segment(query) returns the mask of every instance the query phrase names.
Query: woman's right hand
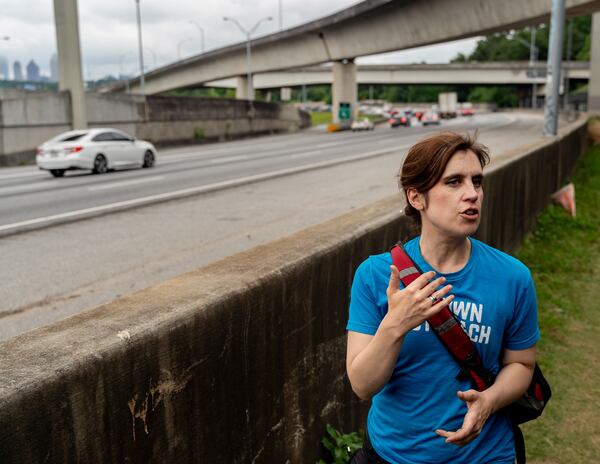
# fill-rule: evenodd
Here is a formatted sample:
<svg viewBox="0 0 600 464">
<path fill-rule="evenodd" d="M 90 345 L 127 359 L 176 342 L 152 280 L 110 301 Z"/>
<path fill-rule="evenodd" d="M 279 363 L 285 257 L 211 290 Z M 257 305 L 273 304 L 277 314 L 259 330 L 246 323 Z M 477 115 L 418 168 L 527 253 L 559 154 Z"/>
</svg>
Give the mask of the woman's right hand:
<svg viewBox="0 0 600 464">
<path fill-rule="evenodd" d="M 390 265 L 391 273 L 388 287 L 386 291 L 388 303 L 388 312 L 384 321 L 392 327 L 400 330 L 402 334 L 406 333 L 419 325 L 448 305 L 454 299 L 454 295 L 448 295 L 453 285 L 447 285 L 439 290 L 435 290 L 445 283 L 445 277 L 440 277 L 434 280 L 435 272 L 431 271 L 424 273 L 404 289 L 399 290 L 400 278 L 399 272 L 395 265 Z"/>
</svg>

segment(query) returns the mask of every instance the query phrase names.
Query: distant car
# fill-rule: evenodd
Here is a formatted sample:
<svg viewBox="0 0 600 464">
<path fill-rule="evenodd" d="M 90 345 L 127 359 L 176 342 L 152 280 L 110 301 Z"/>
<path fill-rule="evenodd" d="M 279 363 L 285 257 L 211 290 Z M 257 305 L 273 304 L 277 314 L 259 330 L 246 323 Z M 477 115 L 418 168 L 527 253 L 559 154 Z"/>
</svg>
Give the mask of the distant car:
<svg viewBox="0 0 600 464">
<path fill-rule="evenodd" d="M 472 107 L 468 107 L 466 108 L 462 108 L 461 113 L 462 116 L 473 116 L 475 113 L 474 109 Z"/>
<path fill-rule="evenodd" d="M 374 128 L 374 124 L 370 119 L 366 118 L 363 118 L 365 119 L 353 121 L 351 125 L 351 129 L 352 131 L 373 130 Z"/>
<path fill-rule="evenodd" d="M 391 128 L 395 128 L 401 126 L 410 127 L 411 125 L 411 118 L 408 116 L 404 114 L 395 114 L 389 119 L 389 123 Z"/>
<path fill-rule="evenodd" d="M 426 126 L 432 124 L 439 125 L 440 123 L 440 119 L 438 114 L 433 112 L 427 112 L 422 115 L 421 120 L 422 125 Z"/>
<path fill-rule="evenodd" d="M 93 128 L 85 130 L 76 130 L 63 133 L 49 140 L 38 147 L 36 151 L 36 162 L 40 170 L 48 170 L 54 177 L 62 177 L 67 170 L 75 170 L 79 169 L 90 170 L 97 175 L 115 169 L 137 167 L 149 168 L 155 165 L 157 154 L 155 147 L 149 142 L 138 140 L 119 130 L 108 128 Z"/>
</svg>

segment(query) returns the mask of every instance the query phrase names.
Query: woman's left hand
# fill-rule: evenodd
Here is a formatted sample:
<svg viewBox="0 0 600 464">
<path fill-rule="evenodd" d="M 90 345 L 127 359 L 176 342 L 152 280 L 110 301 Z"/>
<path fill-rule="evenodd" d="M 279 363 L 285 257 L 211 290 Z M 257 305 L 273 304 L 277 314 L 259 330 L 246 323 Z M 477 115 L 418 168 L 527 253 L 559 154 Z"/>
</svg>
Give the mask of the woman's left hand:
<svg viewBox="0 0 600 464">
<path fill-rule="evenodd" d="M 456 431 L 447 431 L 440 429 L 436 430 L 437 434 L 446 438 L 446 443 L 463 446 L 469 443 L 478 437 L 483 427 L 493 410 L 493 406 L 489 398 L 482 392 L 471 389 L 464 392 L 459 390 L 456 395 L 467 404 L 468 411 L 464 418 L 462 426 Z"/>
</svg>

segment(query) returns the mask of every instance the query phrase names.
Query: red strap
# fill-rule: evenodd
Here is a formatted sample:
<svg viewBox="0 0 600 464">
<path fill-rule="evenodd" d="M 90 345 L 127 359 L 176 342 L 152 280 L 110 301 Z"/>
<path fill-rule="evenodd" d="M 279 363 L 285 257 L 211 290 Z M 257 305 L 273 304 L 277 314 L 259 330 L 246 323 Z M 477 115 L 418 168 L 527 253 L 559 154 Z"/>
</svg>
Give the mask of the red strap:
<svg viewBox="0 0 600 464">
<path fill-rule="evenodd" d="M 492 384 L 491 376 L 483 364 L 476 348 L 450 309 L 446 306 L 436 314 L 429 318 L 428 322 L 440 340 L 463 369 L 467 371 L 477 390 L 482 391 Z M 400 243 L 391 248 L 392 261 L 400 273 L 400 278 L 405 287 L 409 285 L 423 273 L 406 252 Z"/>
</svg>

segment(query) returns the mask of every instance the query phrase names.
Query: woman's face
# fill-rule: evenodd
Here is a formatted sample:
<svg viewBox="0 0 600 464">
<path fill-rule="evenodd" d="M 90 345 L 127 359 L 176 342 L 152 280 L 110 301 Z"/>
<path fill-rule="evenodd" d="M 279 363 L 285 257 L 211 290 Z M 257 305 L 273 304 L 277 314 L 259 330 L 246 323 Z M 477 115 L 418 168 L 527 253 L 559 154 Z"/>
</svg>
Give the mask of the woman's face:
<svg viewBox="0 0 600 464">
<path fill-rule="evenodd" d="M 428 231 L 440 233 L 445 236 L 458 237 L 466 237 L 475 233 L 480 222 L 483 193 L 482 185 L 483 171 L 477 155 L 470 150 L 456 152 L 449 161 L 441 178 L 436 185 L 424 195 L 419 195 L 422 201 L 421 218 L 424 233 Z"/>
</svg>

